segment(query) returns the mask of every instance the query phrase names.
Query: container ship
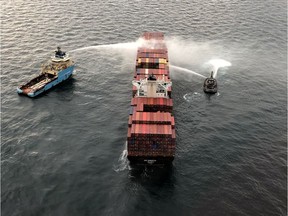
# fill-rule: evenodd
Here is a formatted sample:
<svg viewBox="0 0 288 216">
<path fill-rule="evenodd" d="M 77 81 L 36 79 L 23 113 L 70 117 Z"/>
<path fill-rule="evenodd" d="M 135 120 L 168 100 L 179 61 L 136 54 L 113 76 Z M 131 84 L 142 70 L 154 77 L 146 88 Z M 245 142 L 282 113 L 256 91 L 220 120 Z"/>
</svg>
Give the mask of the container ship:
<svg viewBox="0 0 288 216">
<path fill-rule="evenodd" d="M 163 33 L 155 32 L 146 32 L 142 35 L 143 43 L 137 50 L 136 65 L 134 73 L 133 83 L 132 97 L 128 123 L 127 146 L 127 157 L 131 164 L 142 165 L 159 165 L 171 164 L 174 158 L 176 146 L 175 125 L 175 120 L 172 114 L 173 105 L 173 101 L 171 97 L 172 83 L 169 74 L 169 65 L 167 48 L 165 42 Z"/>
<path fill-rule="evenodd" d="M 75 66 L 74 62 L 73 62 L 69 56 L 69 55 L 62 51 L 60 47 L 57 47 L 57 50 L 55 51 L 55 55 L 51 57 L 51 58 L 47 63 L 42 65 L 41 72 L 40 74 L 26 83 L 22 85 L 17 88 L 17 92 L 20 94 L 26 95 L 30 97 L 34 97 L 48 90 L 54 86 L 71 77 L 73 71 Z"/>
</svg>

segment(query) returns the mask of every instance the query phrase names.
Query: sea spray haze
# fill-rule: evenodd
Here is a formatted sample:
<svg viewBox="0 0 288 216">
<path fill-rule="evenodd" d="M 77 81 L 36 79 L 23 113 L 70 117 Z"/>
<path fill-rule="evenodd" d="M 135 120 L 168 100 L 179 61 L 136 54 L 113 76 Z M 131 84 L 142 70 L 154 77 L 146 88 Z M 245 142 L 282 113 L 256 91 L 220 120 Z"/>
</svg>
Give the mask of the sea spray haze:
<svg viewBox="0 0 288 216">
<path fill-rule="evenodd" d="M 287 212 L 287 145 L 287 85 L 287 2 L 283 0 L 269 0 L 173 1 L 85 1 L 81 0 L 37 1 L 1 1 L 1 178 L 1 213 L 6 216 L 55 215 L 200 215 L 245 215 L 284 216 Z M 168 170 L 154 169 L 130 170 L 125 160 L 125 143 L 127 131 L 127 119 L 131 97 L 132 82 L 136 52 L 136 41 L 143 31 L 162 31 L 167 36 L 170 64 L 193 71 L 207 77 L 212 69 L 208 62 L 212 59 L 223 59 L 231 63 L 230 67 L 219 68 L 217 76 L 219 94 L 210 97 L 204 94 L 202 88 L 204 78 L 172 68 L 174 109 L 177 134 L 177 153 L 172 167 Z M 70 52 L 76 62 L 77 72 L 71 80 L 34 100 L 16 95 L 16 86 L 36 75 L 41 65 L 58 45 Z M 85 48 L 103 45 L 107 47 L 87 49 Z"/>
</svg>

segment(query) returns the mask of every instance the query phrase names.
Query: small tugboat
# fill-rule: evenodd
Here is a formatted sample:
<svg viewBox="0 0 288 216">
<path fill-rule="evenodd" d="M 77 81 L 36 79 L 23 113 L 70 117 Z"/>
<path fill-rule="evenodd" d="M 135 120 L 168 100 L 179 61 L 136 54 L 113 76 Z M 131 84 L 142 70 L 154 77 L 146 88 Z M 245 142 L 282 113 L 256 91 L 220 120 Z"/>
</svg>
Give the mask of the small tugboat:
<svg viewBox="0 0 288 216">
<path fill-rule="evenodd" d="M 205 79 L 203 87 L 204 92 L 207 93 L 213 94 L 217 92 L 218 88 L 217 86 L 217 82 L 215 78 L 213 78 L 213 72 L 212 70 L 211 75 L 210 77 Z"/>
<path fill-rule="evenodd" d="M 30 97 L 34 97 L 38 95 L 69 78 L 71 76 L 75 66 L 74 62 L 70 59 L 69 55 L 62 51 L 60 47 L 57 47 L 57 50 L 55 51 L 55 55 L 51 57 L 51 59 L 46 63 L 42 65 L 41 72 L 38 76 L 29 81 L 25 84 L 17 88 L 17 93 L 26 95 Z"/>
</svg>

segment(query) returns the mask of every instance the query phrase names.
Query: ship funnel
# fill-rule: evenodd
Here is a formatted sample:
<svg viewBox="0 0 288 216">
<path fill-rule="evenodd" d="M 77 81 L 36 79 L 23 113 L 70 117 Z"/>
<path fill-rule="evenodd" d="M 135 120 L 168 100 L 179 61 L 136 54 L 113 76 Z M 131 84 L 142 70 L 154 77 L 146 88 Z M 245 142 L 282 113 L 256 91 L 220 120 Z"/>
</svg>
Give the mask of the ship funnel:
<svg viewBox="0 0 288 216">
<path fill-rule="evenodd" d="M 213 78 L 213 74 L 214 72 L 212 70 L 210 78 Z"/>
</svg>

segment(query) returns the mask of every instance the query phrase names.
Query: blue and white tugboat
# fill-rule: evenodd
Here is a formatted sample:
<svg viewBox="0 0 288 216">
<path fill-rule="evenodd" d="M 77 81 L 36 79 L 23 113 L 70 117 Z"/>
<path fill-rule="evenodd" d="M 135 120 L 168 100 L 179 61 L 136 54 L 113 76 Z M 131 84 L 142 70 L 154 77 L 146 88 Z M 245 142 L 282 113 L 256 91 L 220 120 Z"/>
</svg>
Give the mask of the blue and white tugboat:
<svg viewBox="0 0 288 216">
<path fill-rule="evenodd" d="M 55 51 L 55 55 L 51 57 L 51 58 L 46 64 L 42 65 L 41 72 L 38 76 L 29 81 L 25 84 L 17 88 L 17 93 L 26 95 L 30 97 L 34 97 L 48 90 L 54 86 L 64 81 L 71 77 L 73 71 L 75 66 L 74 62 L 70 59 L 69 55 L 62 51 L 60 47 L 57 47 L 57 50 Z"/>
</svg>

